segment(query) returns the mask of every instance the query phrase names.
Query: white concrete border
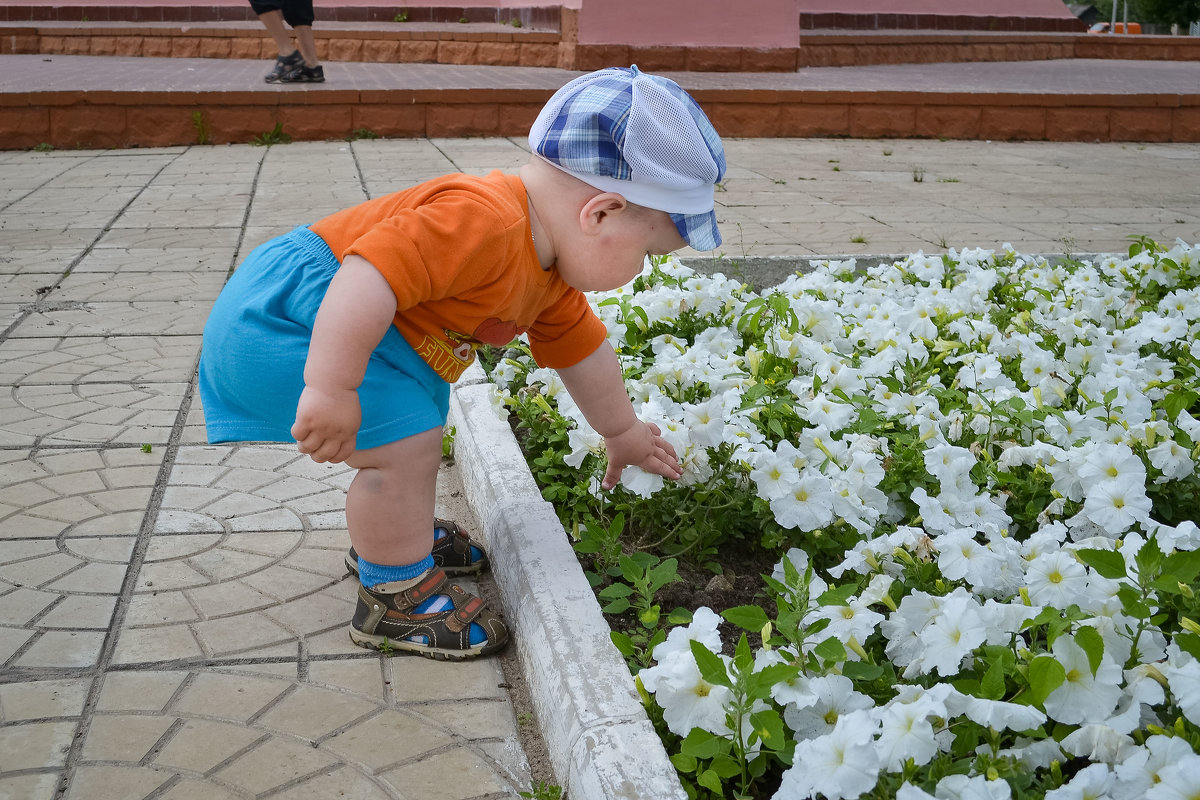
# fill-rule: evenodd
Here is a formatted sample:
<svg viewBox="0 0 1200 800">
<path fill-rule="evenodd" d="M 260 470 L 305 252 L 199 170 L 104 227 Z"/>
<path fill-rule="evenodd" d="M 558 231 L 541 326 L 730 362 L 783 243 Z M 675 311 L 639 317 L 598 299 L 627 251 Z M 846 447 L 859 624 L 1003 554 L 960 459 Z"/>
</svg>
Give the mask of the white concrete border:
<svg viewBox="0 0 1200 800">
<path fill-rule="evenodd" d="M 515 639 L 555 775 L 571 800 L 687 800 L 662 744 L 639 701 L 627 666 L 610 639 L 608 626 L 553 507 L 542 498 L 509 425 L 494 411 L 489 396 L 492 389 L 476 370 L 452 392 L 449 424 L 455 428 L 455 456 L 468 500 L 483 529 L 505 613 Z"/>
</svg>

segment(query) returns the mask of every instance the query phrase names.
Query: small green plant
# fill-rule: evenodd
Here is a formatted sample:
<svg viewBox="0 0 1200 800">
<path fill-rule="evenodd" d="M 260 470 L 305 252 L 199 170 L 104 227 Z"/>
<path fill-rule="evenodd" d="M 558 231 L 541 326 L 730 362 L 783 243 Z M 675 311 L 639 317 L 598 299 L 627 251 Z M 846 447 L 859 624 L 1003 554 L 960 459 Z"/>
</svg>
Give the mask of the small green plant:
<svg viewBox="0 0 1200 800">
<path fill-rule="evenodd" d="M 443 458 L 449 459 L 453 457 L 454 441 L 456 434 L 456 428 L 453 426 L 447 426 L 443 433 L 442 442 L 442 452 Z"/>
<path fill-rule="evenodd" d="M 956 178 L 949 177 L 947 178 L 939 178 L 938 181 L 940 183 L 957 183 L 961 181 Z"/>
<path fill-rule="evenodd" d="M 562 796 L 562 788 L 556 785 L 552 785 L 547 782 L 535 781 L 531 787 L 531 791 L 525 792 L 521 792 L 519 796 L 531 800 L 561 800 Z"/>
<path fill-rule="evenodd" d="M 50 152 L 55 149 L 53 145 L 47 142 L 42 142 L 32 148 L 35 152 Z"/>
<path fill-rule="evenodd" d="M 367 128 L 363 127 L 354 129 L 347 138 L 347 141 L 367 140 L 371 140 L 380 138 L 380 135 Z"/>
<path fill-rule="evenodd" d="M 949 249 L 949 246 L 947 240 L 944 235 L 939 237 L 939 247 L 942 249 Z"/>
<path fill-rule="evenodd" d="M 152 453 L 152 445 L 148 443 L 144 443 L 146 444 L 141 445 L 141 451 L 144 453 Z"/>
<path fill-rule="evenodd" d="M 207 121 L 202 111 L 196 109 L 191 115 L 192 125 L 196 132 L 197 145 L 207 145 L 211 143 L 210 132 Z"/>
<path fill-rule="evenodd" d="M 385 636 L 383 642 L 377 646 L 377 651 L 384 655 L 390 655 L 395 651 L 389 639 Z"/>
<path fill-rule="evenodd" d="M 893 155 L 893 150 L 889 148 L 890 149 L 884 149 L 882 152 L 885 157 L 889 157 Z"/>
<path fill-rule="evenodd" d="M 409 15 L 407 11 L 402 12 L 398 13 L 394 16 L 393 21 L 399 23 L 404 23 L 409 21 Z"/>
<path fill-rule="evenodd" d="M 469 18 L 465 16 L 461 16 L 458 21 L 462 24 L 466 24 L 470 22 Z"/>
<path fill-rule="evenodd" d="M 521 20 L 517 18 L 510 19 L 510 25 L 515 28 L 522 28 L 523 26 Z"/>
<path fill-rule="evenodd" d="M 868 238 L 864 235 L 860 234 L 851 238 L 850 242 L 860 244 L 864 244 L 868 243 Z"/>
<path fill-rule="evenodd" d="M 925 174 L 925 168 L 920 166 L 914 166 L 912 169 L 912 175 L 913 181 L 919 183 L 924 182 Z"/>
<path fill-rule="evenodd" d="M 777 185 L 786 185 L 787 181 L 783 179 L 773 179 L 773 183 Z"/>
<path fill-rule="evenodd" d="M 292 142 L 292 137 L 282 131 L 282 123 L 276 123 L 273 129 L 254 138 L 252 144 L 256 146 L 269 146 L 279 144 L 287 144 Z"/>
</svg>

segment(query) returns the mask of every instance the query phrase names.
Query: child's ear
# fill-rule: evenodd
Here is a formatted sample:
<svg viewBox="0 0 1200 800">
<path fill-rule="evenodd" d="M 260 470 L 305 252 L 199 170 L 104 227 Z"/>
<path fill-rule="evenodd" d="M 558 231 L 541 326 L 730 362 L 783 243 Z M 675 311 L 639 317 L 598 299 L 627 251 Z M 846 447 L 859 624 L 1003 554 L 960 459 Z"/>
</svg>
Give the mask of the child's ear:
<svg viewBox="0 0 1200 800">
<path fill-rule="evenodd" d="M 627 209 L 629 204 L 621 194 L 606 192 L 594 196 L 583 205 L 580 214 L 581 227 L 585 233 L 590 234 L 598 233 L 601 226 L 606 219 Z"/>
</svg>

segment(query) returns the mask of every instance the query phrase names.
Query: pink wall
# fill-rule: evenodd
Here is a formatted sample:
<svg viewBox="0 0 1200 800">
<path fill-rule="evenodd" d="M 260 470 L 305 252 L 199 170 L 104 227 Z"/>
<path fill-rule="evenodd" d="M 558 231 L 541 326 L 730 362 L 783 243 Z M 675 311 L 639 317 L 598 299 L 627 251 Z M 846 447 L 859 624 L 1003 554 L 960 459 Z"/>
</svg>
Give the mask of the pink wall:
<svg viewBox="0 0 1200 800">
<path fill-rule="evenodd" d="M 917 14 L 1004 17 L 1008 16 L 1075 19 L 1062 0 L 797 0 L 798 13 L 883 14 L 896 14 L 913 15 Z"/>
<path fill-rule="evenodd" d="M 799 43 L 798 0 L 620 0 L 582 0 L 579 15 L 579 44 L 730 46 L 761 48 L 778 48 L 797 47 Z"/>
</svg>

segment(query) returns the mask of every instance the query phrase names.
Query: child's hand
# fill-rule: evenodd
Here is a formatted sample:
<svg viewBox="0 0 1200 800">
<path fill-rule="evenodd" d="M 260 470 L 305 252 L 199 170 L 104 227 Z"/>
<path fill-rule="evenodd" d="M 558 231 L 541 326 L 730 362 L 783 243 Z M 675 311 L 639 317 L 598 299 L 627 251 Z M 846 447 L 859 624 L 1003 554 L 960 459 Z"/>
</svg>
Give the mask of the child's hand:
<svg viewBox="0 0 1200 800">
<path fill-rule="evenodd" d="M 296 420 L 291 430 L 292 436 L 297 440 L 299 451 L 310 456 L 316 462 L 342 462 L 354 452 L 356 435 L 361 424 L 361 407 L 356 389 L 323 389 L 306 386 L 301 395 L 297 409 Z"/>
<path fill-rule="evenodd" d="M 674 481 L 683 474 L 675 451 L 671 444 L 664 439 L 658 426 L 638 420 L 631 428 L 615 436 L 605 438 L 608 461 L 607 469 L 600 486 L 606 490 L 616 487 L 625 466 L 636 466 Z"/>
</svg>

